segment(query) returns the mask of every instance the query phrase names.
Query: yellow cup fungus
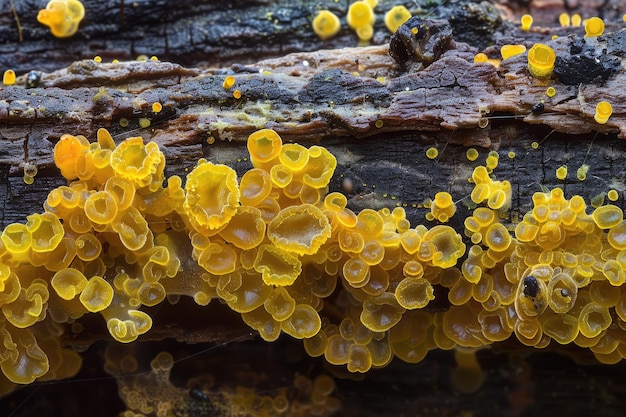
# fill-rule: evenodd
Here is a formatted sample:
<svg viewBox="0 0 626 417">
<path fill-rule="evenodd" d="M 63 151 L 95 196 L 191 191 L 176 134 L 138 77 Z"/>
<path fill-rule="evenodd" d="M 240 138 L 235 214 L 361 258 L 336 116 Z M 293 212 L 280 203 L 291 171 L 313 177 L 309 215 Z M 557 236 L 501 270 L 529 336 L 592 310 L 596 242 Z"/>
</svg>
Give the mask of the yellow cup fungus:
<svg viewBox="0 0 626 417">
<path fill-rule="evenodd" d="M 593 17 L 586 20 L 584 25 L 585 31 L 585 37 L 596 37 L 602 35 L 604 31 L 605 27 L 604 22 L 601 18 L 597 17 Z"/>
<path fill-rule="evenodd" d="M 559 22 L 562 27 L 569 27 L 571 23 L 571 20 L 569 14 L 564 12 L 559 15 Z"/>
<path fill-rule="evenodd" d="M 384 21 L 387 28 L 391 33 L 395 33 L 400 26 L 408 20 L 412 16 L 409 10 L 403 5 L 399 5 L 393 7 L 385 14 Z"/>
<path fill-rule="evenodd" d="M 356 1 L 349 6 L 346 18 L 349 27 L 354 30 L 361 41 L 369 41 L 373 35 L 373 28 L 376 18 L 371 5 L 365 1 Z"/>
<path fill-rule="evenodd" d="M 552 75 L 556 58 L 554 50 L 548 45 L 537 43 L 528 51 L 528 68 L 532 76 L 536 78 L 548 78 Z"/>
<path fill-rule="evenodd" d="M 320 10 L 313 20 L 312 25 L 315 33 L 319 36 L 321 40 L 325 40 L 329 39 L 333 37 L 338 33 L 341 28 L 340 20 L 335 14 L 328 10 Z"/>
<path fill-rule="evenodd" d="M 594 120 L 599 124 L 605 124 L 611 116 L 613 111 L 612 106 L 609 102 L 605 101 L 600 101 L 596 106 L 594 117 Z"/>
<path fill-rule="evenodd" d="M 13 69 L 7 69 L 3 74 L 3 85 L 8 86 L 14 85 L 16 81 L 16 75 Z"/>
<path fill-rule="evenodd" d="M 532 16 L 528 14 L 524 14 L 521 18 L 520 20 L 521 24 L 521 29 L 524 31 L 528 31 L 532 25 L 533 21 L 533 20 Z"/>
<path fill-rule="evenodd" d="M 571 16 L 571 26 L 576 27 L 580 27 L 582 23 L 582 18 L 580 14 L 576 13 Z"/>
<path fill-rule="evenodd" d="M 503 61 L 512 57 L 523 53 L 526 52 L 526 46 L 521 44 L 517 45 L 513 45 L 507 44 L 508 45 L 503 45 L 500 50 Z"/>
<path fill-rule="evenodd" d="M 55 37 L 62 38 L 73 36 L 77 32 L 80 21 L 83 19 L 85 12 L 83 5 L 79 0 L 52 0 L 47 4 L 46 8 L 39 11 L 37 18 L 39 22 L 49 27 L 51 32 Z"/>
</svg>

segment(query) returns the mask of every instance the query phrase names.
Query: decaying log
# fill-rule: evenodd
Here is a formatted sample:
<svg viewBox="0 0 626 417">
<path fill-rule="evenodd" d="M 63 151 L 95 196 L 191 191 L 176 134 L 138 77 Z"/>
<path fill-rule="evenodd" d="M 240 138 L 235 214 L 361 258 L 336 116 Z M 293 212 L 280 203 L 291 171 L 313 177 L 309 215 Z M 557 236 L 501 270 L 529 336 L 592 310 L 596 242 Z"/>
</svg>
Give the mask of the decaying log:
<svg viewBox="0 0 626 417">
<path fill-rule="evenodd" d="M 129 58 L 138 53 L 157 54 L 163 61 L 97 63 L 89 58 L 45 74 L 37 88 L 9 87 L 0 88 L 0 172 L 1 225 L 23 221 L 28 213 L 39 212 L 49 189 L 65 183 L 52 164 L 52 148 L 63 133 L 81 134 L 93 140 L 96 129 L 106 126 L 117 140 L 136 135 L 159 143 L 167 156 L 168 173 L 182 175 L 201 157 L 235 167 L 240 174 L 250 167 L 245 146 L 246 137 L 261 126 L 276 129 L 286 141 L 325 145 L 339 161 L 330 190 L 346 192 L 352 209 L 404 206 L 412 224 L 428 224 L 422 202 L 444 189 L 459 199 L 459 214 L 449 223 L 459 231 L 472 205 L 468 197 L 472 187 L 467 181 L 474 165 L 465 158 L 466 147 L 479 147 L 481 161 L 491 149 L 501 154 L 495 177 L 512 181 L 513 200 L 509 218 L 512 222 L 530 208 L 532 193 L 560 185 L 567 195 L 576 194 L 598 199 L 611 188 L 621 192 L 616 204 L 624 208 L 626 137 L 625 76 L 621 67 L 576 84 L 553 83 L 558 94 L 550 100 L 544 93 L 549 84 L 529 77 L 524 55 L 505 60 L 498 69 L 488 64 L 472 64 L 477 47 L 455 38 L 441 56 L 423 70 L 407 70 L 390 56 L 388 45 L 297 53 L 256 62 L 259 58 L 297 49 L 273 42 L 258 55 L 249 55 L 256 46 L 234 48 L 226 43 L 220 47 L 232 53 L 210 63 L 241 62 L 221 69 L 186 68 L 166 61 L 167 57 L 188 64 L 171 50 L 154 51 L 155 40 L 147 41 L 145 49 L 128 45 L 109 48 L 111 56 L 101 54 L 97 46 L 80 53 L 79 59 L 99 54 L 107 58 Z M 433 352 L 422 364 L 410 365 L 396 361 L 384 369 L 372 371 L 364 381 L 338 380 L 339 392 L 350 415 L 460 415 L 467 411 L 517 415 L 598 411 L 594 403 L 603 402 L 605 415 L 618 415 L 624 404 L 620 396 L 624 367 L 574 366 L 570 357 L 584 363 L 589 358 L 574 350 L 567 357 L 529 358 L 513 344 L 502 347 L 507 356 L 491 350 L 478 354 L 487 368 L 486 388 L 473 397 L 459 394 L 449 383 L 454 364 L 450 352 Z M 214 302 L 206 309 L 183 300 L 178 304 L 153 307 L 155 326 L 143 339 L 146 351 L 164 348 L 147 342 L 169 338 L 188 343 L 239 341 L 253 337 L 236 315 Z M 322 366 L 323 361 L 303 360 L 301 346 L 284 340 L 273 346 L 257 341 L 237 347 L 218 348 L 201 356 L 214 370 L 247 357 L 258 362 L 295 351 L 291 369 L 276 371 L 279 376 Z M 85 331 L 63 342 L 81 350 L 110 338 L 99 317 L 84 319 Z M 596 50 L 607 49 L 602 58 L 615 57 L 621 62 L 626 32 L 617 30 L 600 38 Z M 75 397 L 74 391 L 41 387 L 37 396 L 58 396 L 40 407 L 47 411 Z M 561 36 L 551 44 L 560 57 L 567 58 L 580 38 Z M 614 113 L 605 125 L 593 121 L 596 102 L 610 100 Z M 545 32 L 517 33 L 509 38 L 530 44 L 550 38 Z M 25 184 L 22 177 L 25 162 L 40 168 L 33 185 Z M 222 87 L 224 76 L 234 74 L 241 99 Z M 293 37 L 308 46 L 302 49 L 319 49 L 319 40 L 302 32 Z M 39 58 L 21 69 L 45 69 L 46 54 L 24 54 Z M 578 181 L 574 171 L 585 163 L 591 166 L 586 181 Z M 567 165 L 571 172 L 565 181 L 557 180 L 554 173 L 560 165 Z M 10 397 L 15 404 L 31 397 L 31 387 Z M 106 397 L 93 393 L 91 401 L 109 401 L 116 388 L 109 386 Z M 243 45 L 250 39 L 244 30 L 231 37 Z M 428 147 L 436 147 L 440 154 L 434 161 L 424 155 Z M 346 45 L 347 31 L 327 46 Z M 88 367 L 78 378 L 102 375 Z M 291 2 L 260 5 L 275 11 Z M 151 112 L 152 102 L 163 103 L 162 113 Z M 16 415 L 31 415 L 35 408 L 23 407 Z M 100 368 L 101 360 L 92 358 L 87 364 Z M 530 110 L 543 100 L 543 113 Z M 148 129 L 138 126 L 142 118 L 150 120 Z M 122 118 L 130 122 L 125 128 L 120 125 Z M 124 21 L 131 15 L 127 3 Z M 192 346 L 186 354 L 201 352 Z M 606 377 L 613 385 L 598 383 Z M 176 307 L 176 316 L 167 313 Z M 545 401 L 553 396 L 562 400 Z"/>
</svg>

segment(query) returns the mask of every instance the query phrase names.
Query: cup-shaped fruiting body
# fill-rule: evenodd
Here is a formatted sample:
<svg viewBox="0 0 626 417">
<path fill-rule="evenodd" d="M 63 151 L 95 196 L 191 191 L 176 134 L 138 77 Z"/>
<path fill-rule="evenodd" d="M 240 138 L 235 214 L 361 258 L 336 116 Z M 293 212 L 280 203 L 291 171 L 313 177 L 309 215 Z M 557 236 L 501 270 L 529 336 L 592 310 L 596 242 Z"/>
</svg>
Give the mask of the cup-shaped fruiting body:
<svg viewBox="0 0 626 417">
<path fill-rule="evenodd" d="M 584 28 L 585 28 L 585 37 L 596 37 L 602 35 L 604 31 L 605 27 L 604 22 L 601 18 L 597 17 L 593 17 L 586 20 Z"/>
<path fill-rule="evenodd" d="M 403 5 L 393 7 L 385 14 L 384 21 L 387 28 L 391 33 L 395 33 L 398 28 L 404 23 L 412 16 L 409 10 Z"/>
<path fill-rule="evenodd" d="M 500 50 L 503 61 L 504 60 L 523 53 L 526 52 L 526 46 L 520 44 L 516 45 L 512 45 L 508 44 L 507 45 L 503 45 Z"/>
<path fill-rule="evenodd" d="M 228 166 L 219 164 L 216 165 L 201 159 L 197 166 L 187 177 L 187 182 L 185 186 L 186 196 L 183 207 L 187 210 L 191 223 L 198 231 L 215 230 L 225 226 L 236 213 L 240 197 L 239 186 L 236 172 Z"/>
<path fill-rule="evenodd" d="M 528 51 L 528 68 L 532 76 L 536 78 L 549 78 L 553 73 L 556 57 L 554 50 L 548 45 L 537 43 Z"/>
<path fill-rule="evenodd" d="M 341 28 L 340 20 L 335 14 L 328 10 L 321 10 L 317 14 L 312 23 L 315 33 L 319 36 L 321 40 L 325 40 L 329 39 L 333 37 L 338 33 Z"/>
<path fill-rule="evenodd" d="M 440 192 L 436 194 L 434 199 L 431 204 L 430 211 L 430 216 L 426 216 L 430 220 L 436 219 L 443 223 L 447 222 L 456 212 L 456 206 L 452 199 L 451 195 L 446 192 Z"/>
<path fill-rule="evenodd" d="M 75 34 L 78 29 L 79 23 L 83 19 L 85 11 L 81 2 L 77 0 L 52 0 L 47 4 L 46 8 L 39 11 L 37 18 L 39 22 L 49 27 L 54 36 L 60 38 L 69 37 Z"/>
<path fill-rule="evenodd" d="M 524 14 L 521 18 L 520 20 L 521 24 L 521 29 L 524 31 L 528 31 L 532 25 L 533 21 L 533 20 L 532 16 L 528 14 Z"/>
<path fill-rule="evenodd" d="M 582 18 L 580 14 L 576 13 L 571 16 L 571 26 L 576 27 L 580 27 L 582 23 Z"/>
<path fill-rule="evenodd" d="M 14 70 L 10 69 L 6 69 L 3 75 L 3 85 L 7 86 L 14 85 L 16 80 L 16 76 Z"/>
<path fill-rule="evenodd" d="M 559 15 L 559 22 L 562 27 L 569 27 L 571 23 L 571 20 L 569 14 L 564 12 Z"/>
<path fill-rule="evenodd" d="M 594 119 L 597 123 L 601 124 L 605 124 L 608 120 L 612 113 L 612 105 L 607 101 L 600 101 L 596 106 L 596 111 L 594 115 Z"/>
<path fill-rule="evenodd" d="M 356 1 L 350 5 L 346 18 L 349 27 L 356 30 L 357 28 L 368 25 L 373 25 L 376 18 L 372 8 L 366 1 Z"/>
</svg>

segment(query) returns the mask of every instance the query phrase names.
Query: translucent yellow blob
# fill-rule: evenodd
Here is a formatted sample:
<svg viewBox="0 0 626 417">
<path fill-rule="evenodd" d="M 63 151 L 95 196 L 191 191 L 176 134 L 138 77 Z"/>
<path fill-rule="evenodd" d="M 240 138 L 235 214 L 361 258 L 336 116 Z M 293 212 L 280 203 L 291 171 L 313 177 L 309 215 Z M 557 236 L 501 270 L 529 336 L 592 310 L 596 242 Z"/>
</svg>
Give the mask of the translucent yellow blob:
<svg viewBox="0 0 626 417">
<path fill-rule="evenodd" d="M 576 13 L 571 16 L 571 25 L 574 27 L 580 27 L 582 23 L 582 18 L 580 14 Z"/>
<path fill-rule="evenodd" d="M 431 147 L 427 149 L 426 154 L 427 158 L 432 159 L 436 159 L 439 154 L 438 150 L 434 147 Z"/>
<path fill-rule="evenodd" d="M 569 27 L 571 23 L 571 22 L 569 14 L 564 12 L 559 15 L 559 22 L 562 27 Z"/>
<path fill-rule="evenodd" d="M 280 211 L 276 217 L 268 224 L 267 235 L 269 238 L 278 248 L 301 255 L 308 254 L 310 255 L 316 253 L 320 246 L 330 237 L 331 233 L 330 223 L 327 218 L 319 208 L 309 204 L 302 204 L 302 205 L 288 207 Z"/>
<path fill-rule="evenodd" d="M 556 169 L 556 175 L 557 179 L 561 180 L 565 180 L 566 178 L 568 173 L 567 166 L 563 165 Z"/>
<path fill-rule="evenodd" d="M 556 94 L 556 89 L 553 87 L 548 87 L 546 90 L 546 96 L 550 97 L 550 98 L 555 96 Z"/>
<path fill-rule="evenodd" d="M 583 181 L 585 180 L 590 167 L 588 164 L 583 164 L 582 166 L 577 169 L 577 178 L 579 181 Z"/>
<path fill-rule="evenodd" d="M 356 1 L 350 5 L 346 18 L 349 27 L 355 30 L 361 27 L 366 26 L 370 26 L 374 24 L 376 18 L 372 8 L 367 2 L 363 1 Z"/>
<path fill-rule="evenodd" d="M 162 108 L 162 104 L 158 102 L 154 102 L 151 107 L 151 108 L 154 113 L 158 113 L 161 112 Z"/>
<path fill-rule="evenodd" d="M 474 57 L 474 63 L 484 63 L 488 62 L 488 57 L 486 54 L 482 53 L 477 53 Z"/>
<path fill-rule="evenodd" d="M 226 76 L 223 82 L 223 87 L 226 91 L 227 90 L 233 87 L 236 81 L 235 77 L 231 75 L 227 76 Z"/>
<path fill-rule="evenodd" d="M 314 32 L 323 40 L 329 39 L 333 37 L 338 33 L 341 28 L 340 20 L 336 15 L 328 10 L 320 10 L 314 19 L 312 24 Z"/>
<path fill-rule="evenodd" d="M 618 197 L 619 199 L 619 195 L 618 191 L 612 189 L 608 191 L 607 196 L 610 201 L 617 201 Z"/>
<path fill-rule="evenodd" d="M 532 76 L 536 78 L 547 78 L 551 76 L 553 71 L 556 58 L 555 52 L 552 48 L 545 44 L 537 43 L 528 51 L 528 68 Z"/>
<path fill-rule="evenodd" d="M 255 162 L 265 163 L 271 161 L 279 156 L 282 146 L 282 140 L 276 132 L 270 129 L 263 129 L 255 132 L 250 135 L 247 142 L 248 149 L 253 165 Z"/>
<path fill-rule="evenodd" d="M 470 161 L 474 161 L 478 158 L 479 154 L 477 150 L 474 148 L 469 148 L 466 152 L 466 158 Z"/>
<path fill-rule="evenodd" d="M 46 8 L 39 11 L 37 18 L 39 22 L 49 27 L 53 35 L 60 38 L 69 37 L 75 34 L 78 29 L 78 25 L 84 16 L 84 8 L 81 2 L 77 0 L 52 0 L 47 4 Z"/>
</svg>

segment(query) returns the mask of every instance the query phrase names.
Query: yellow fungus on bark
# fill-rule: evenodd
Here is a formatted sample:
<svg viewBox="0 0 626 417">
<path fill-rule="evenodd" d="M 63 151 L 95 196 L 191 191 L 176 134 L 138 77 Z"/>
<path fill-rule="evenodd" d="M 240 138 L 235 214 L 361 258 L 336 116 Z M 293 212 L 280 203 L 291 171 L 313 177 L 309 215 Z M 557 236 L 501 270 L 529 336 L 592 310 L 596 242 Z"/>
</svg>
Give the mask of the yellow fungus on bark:
<svg viewBox="0 0 626 417">
<path fill-rule="evenodd" d="M 487 55 L 481 52 L 482 53 L 477 53 L 474 57 L 474 63 L 485 63 L 489 60 L 488 59 Z"/>
<path fill-rule="evenodd" d="M 328 10 L 320 10 L 316 16 L 313 20 L 312 25 L 315 33 L 319 36 L 321 40 L 325 40 L 329 39 L 333 37 L 338 33 L 341 28 L 340 20 L 335 14 Z"/>
<path fill-rule="evenodd" d="M 566 178 L 568 173 L 567 166 L 563 165 L 556 169 L 556 175 L 557 179 L 561 180 L 565 180 Z"/>
<path fill-rule="evenodd" d="M 580 14 L 576 13 L 571 16 L 571 25 L 574 27 L 580 27 L 582 23 L 582 18 Z"/>
<path fill-rule="evenodd" d="M 611 104 L 607 101 L 600 101 L 596 106 L 594 117 L 595 121 L 600 124 L 605 124 L 608 120 L 612 114 L 613 109 Z"/>
<path fill-rule="evenodd" d="M 619 195 L 618 191 L 612 189 L 608 191 L 607 196 L 609 200 L 614 202 L 615 200 L 616 202 L 619 197 Z"/>
<path fill-rule="evenodd" d="M 571 20 L 569 14 L 564 12 L 559 15 L 559 22 L 562 27 L 569 27 L 571 23 Z"/>
<path fill-rule="evenodd" d="M 550 98 L 555 96 L 556 94 L 556 89 L 553 87 L 548 87 L 546 90 L 546 96 L 550 97 Z"/>
<path fill-rule="evenodd" d="M 532 76 L 536 78 L 549 78 L 552 74 L 555 65 L 556 55 L 553 49 L 548 45 L 537 43 L 528 51 L 528 68 Z"/>
<path fill-rule="evenodd" d="M 604 31 L 605 27 L 604 22 L 601 18 L 597 17 L 593 17 L 586 20 L 585 25 L 585 37 L 596 37 L 602 35 Z"/>
<path fill-rule="evenodd" d="M 526 46 L 520 44 L 516 45 L 512 45 L 508 44 L 507 45 L 503 45 L 500 50 L 503 61 L 504 60 L 523 53 L 526 52 Z"/>
<path fill-rule="evenodd" d="M 468 160 L 473 162 L 474 161 L 478 158 L 479 154 L 477 150 L 474 148 L 469 148 L 466 152 L 466 157 Z"/>
<path fill-rule="evenodd" d="M 159 102 L 153 102 L 151 106 L 152 112 L 157 113 L 161 112 L 162 108 L 162 104 Z"/>
<path fill-rule="evenodd" d="M 410 11 L 403 5 L 393 7 L 385 14 L 384 21 L 387 28 L 391 33 L 395 33 L 400 26 L 408 20 L 411 16 Z"/>
<path fill-rule="evenodd" d="M 439 155 L 439 151 L 435 147 L 431 147 L 426 150 L 426 155 L 428 159 L 435 159 Z"/>
<path fill-rule="evenodd" d="M 349 27 L 355 30 L 366 25 L 371 27 L 374 23 L 376 18 L 371 6 L 365 1 L 356 1 L 349 6 L 348 11 L 346 18 Z"/>
<path fill-rule="evenodd" d="M 235 77 L 231 75 L 225 77 L 222 85 L 225 90 L 228 90 L 233 87 L 236 81 Z"/>
<path fill-rule="evenodd" d="M 78 29 L 79 23 L 83 19 L 85 11 L 81 2 L 77 0 L 52 0 L 47 4 L 46 8 L 39 11 L 37 18 L 39 22 L 49 27 L 53 35 L 60 38 L 69 37 L 75 34 Z"/>
<path fill-rule="evenodd" d="M 3 85 L 8 86 L 14 85 L 16 81 L 16 75 L 13 69 L 6 69 L 3 75 Z"/>
<path fill-rule="evenodd" d="M 521 24 L 521 29 L 524 31 L 528 31 L 530 28 L 533 22 L 533 20 L 532 16 L 528 14 L 524 14 L 521 18 L 520 20 Z"/>
</svg>

